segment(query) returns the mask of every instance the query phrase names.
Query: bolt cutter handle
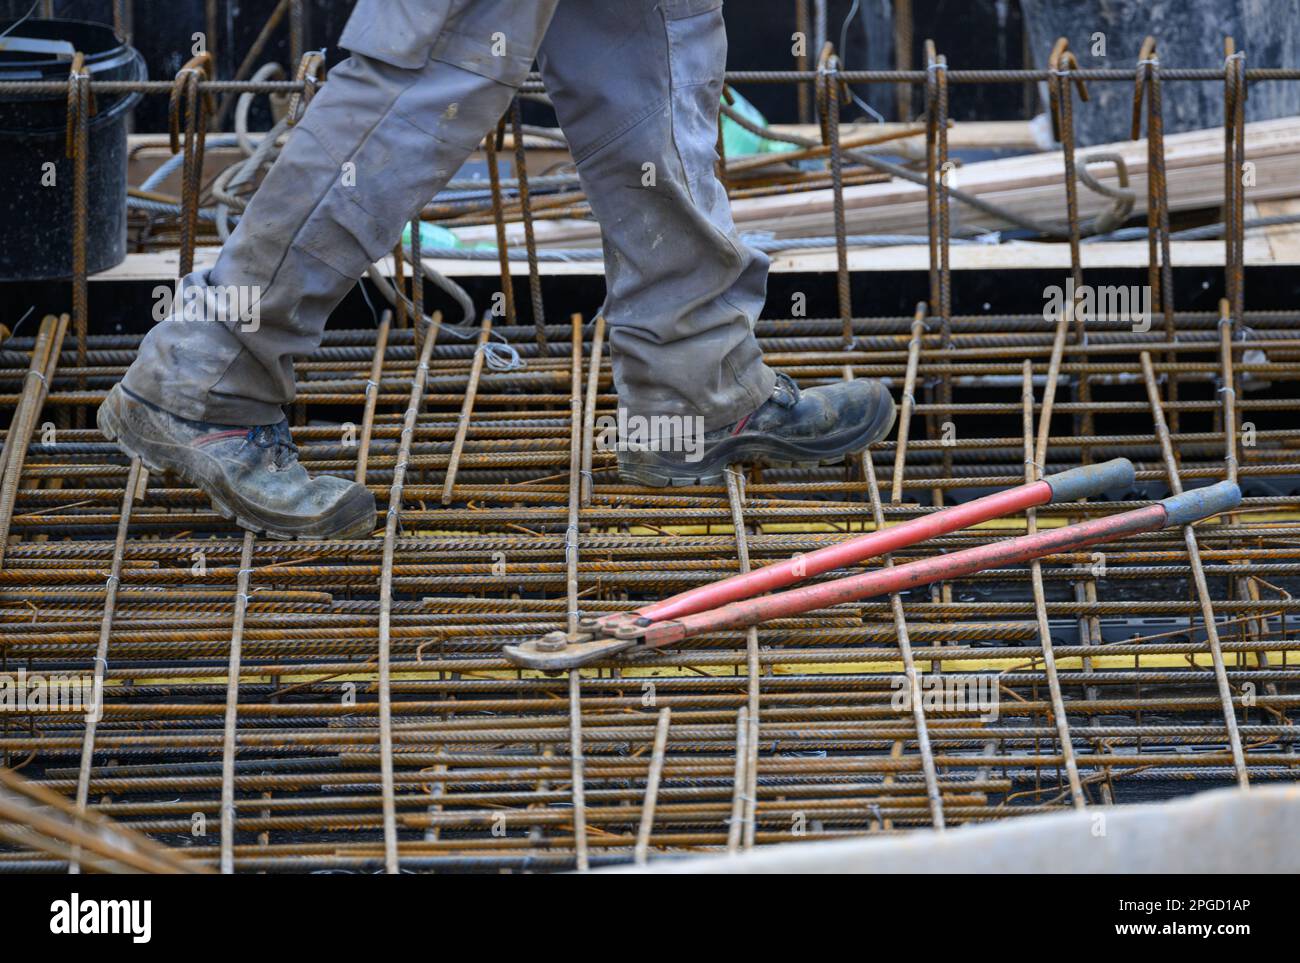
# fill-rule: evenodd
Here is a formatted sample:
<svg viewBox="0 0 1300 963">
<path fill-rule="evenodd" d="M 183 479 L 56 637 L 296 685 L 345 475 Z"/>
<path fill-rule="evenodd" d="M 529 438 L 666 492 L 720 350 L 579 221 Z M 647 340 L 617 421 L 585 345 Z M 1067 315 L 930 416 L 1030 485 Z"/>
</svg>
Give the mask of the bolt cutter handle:
<svg viewBox="0 0 1300 963">
<path fill-rule="evenodd" d="M 1064 552 L 1077 551 L 1098 544 L 1169 527 L 1181 526 L 1237 508 L 1242 498 L 1237 484 L 1228 482 L 1188 491 L 1135 510 L 966 549 L 775 594 L 738 600 L 710 610 L 696 612 L 679 618 L 624 628 L 621 637 L 602 637 L 584 632 L 571 639 L 560 633 L 504 649 L 507 657 L 518 665 L 549 670 L 574 668 L 632 648 L 650 649 L 725 630 L 738 629 L 831 606 L 897 592 Z"/>
<path fill-rule="evenodd" d="M 618 637 L 632 637 L 651 623 L 671 620 L 758 595 L 837 569 L 1035 506 L 1072 501 L 1132 486 L 1136 474 L 1129 459 L 1119 458 L 1095 465 L 1079 467 L 856 537 L 790 559 L 687 591 L 627 613 L 616 613 L 582 621 L 581 628 Z"/>
</svg>

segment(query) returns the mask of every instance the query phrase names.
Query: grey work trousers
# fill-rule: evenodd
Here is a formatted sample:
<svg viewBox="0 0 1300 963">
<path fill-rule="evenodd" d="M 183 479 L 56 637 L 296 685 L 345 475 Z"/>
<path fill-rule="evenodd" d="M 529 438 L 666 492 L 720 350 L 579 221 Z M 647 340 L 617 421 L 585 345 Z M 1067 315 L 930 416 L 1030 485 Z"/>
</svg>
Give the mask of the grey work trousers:
<svg viewBox="0 0 1300 963">
<path fill-rule="evenodd" d="M 454 174 L 502 114 L 536 58 L 572 152 L 582 185 L 602 229 L 607 291 L 604 307 L 620 404 L 633 413 L 700 416 L 708 430 L 736 422 L 768 399 L 776 383 L 751 330 L 765 297 L 768 259 L 737 236 L 724 189 L 715 176 L 717 115 L 727 49 L 720 0 L 359 0 L 340 42 L 353 55 L 335 68 L 298 123 L 212 269 L 186 278 L 187 288 L 257 291 L 257 330 L 229 311 L 182 311 L 187 295 L 145 338 L 124 382 L 131 391 L 185 419 L 236 425 L 277 423 L 294 395 L 293 359 L 314 352 L 329 314 L 371 264 L 392 250 L 403 228 Z"/>
</svg>

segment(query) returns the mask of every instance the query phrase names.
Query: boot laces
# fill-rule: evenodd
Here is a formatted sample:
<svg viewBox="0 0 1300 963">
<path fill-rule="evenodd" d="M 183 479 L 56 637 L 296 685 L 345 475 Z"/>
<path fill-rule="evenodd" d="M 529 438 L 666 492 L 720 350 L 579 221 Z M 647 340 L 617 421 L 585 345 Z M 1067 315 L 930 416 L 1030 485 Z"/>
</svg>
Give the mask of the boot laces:
<svg viewBox="0 0 1300 963">
<path fill-rule="evenodd" d="M 273 425 L 256 426 L 249 429 L 246 438 L 248 443 L 252 444 L 258 448 L 271 450 L 272 470 L 283 470 L 293 465 L 297 461 L 298 449 L 292 437 L 286 420 Z"/>
<path fill-rule="evenodd" d="M 792 378 L 784 372 L 778 371 L 776 375 L 776 385 L 770 399 L 784 408 L 792 408 L 798 403 L 800 396 L 800 389 Z"/>
</svg>

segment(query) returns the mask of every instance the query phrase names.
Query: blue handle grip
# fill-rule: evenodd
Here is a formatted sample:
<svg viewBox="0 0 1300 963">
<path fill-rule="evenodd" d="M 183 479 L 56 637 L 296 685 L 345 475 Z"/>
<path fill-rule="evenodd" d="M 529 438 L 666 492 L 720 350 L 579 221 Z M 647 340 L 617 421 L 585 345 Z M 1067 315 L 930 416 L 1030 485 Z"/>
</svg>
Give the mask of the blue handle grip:
<svg viewBox="0 0 1300 963">
<path fill-rule="evenodd" d="M 1163 500 L 1159 503 L 1166 509 L 1166 527 L 1181 526 L 1239 507 L 1242 499 L 1240 488 L 1235 482 L 1223 481 L 1211 486 L 1190 490 Z"/>
<path fill-rule="evenodd" d="M 1067 502 L 1098 495 L 1113 490 L 1130 488 L 1134 483 L 1135 473 L 1132 463 L 1127 458 L 1117 458 L 1099 464 L 1079 467 L 1043 478 L 1052 488 L 1051 503 Z"/>
</svg>

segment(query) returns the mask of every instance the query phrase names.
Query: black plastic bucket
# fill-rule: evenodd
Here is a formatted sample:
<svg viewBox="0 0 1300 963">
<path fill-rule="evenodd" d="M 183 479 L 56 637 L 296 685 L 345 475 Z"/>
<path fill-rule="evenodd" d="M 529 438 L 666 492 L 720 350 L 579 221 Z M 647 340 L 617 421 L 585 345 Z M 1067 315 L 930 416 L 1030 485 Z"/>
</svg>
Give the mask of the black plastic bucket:
<svg viewBox="0 0 1300 963">
<path fill-rule="evenodd" d="M 41 280 L 66 278 L 72 275 L 74 168 L 66 153 L 67 92 L 55 94 L 0 93 L 0 223 L 0 280 Z M 89 121 L 87 268 L 91 273 L 118 265 L 126 256 L 127 119 L 140 93 L 106 95 L 94 94 L 95 112 Z M 31 20 L 22 23 L 10 36 L 69 42 L 85 55 L 86 68 L 93 80 L 144 80 L 148 75 L 142 58 L 106 25 L 72 20 Z M 0 50 L 0 81 L 68 81 L 70 60 L 52 55 Z M 52 162 L 54 183 L 49 185 Z"/>
</svg>

